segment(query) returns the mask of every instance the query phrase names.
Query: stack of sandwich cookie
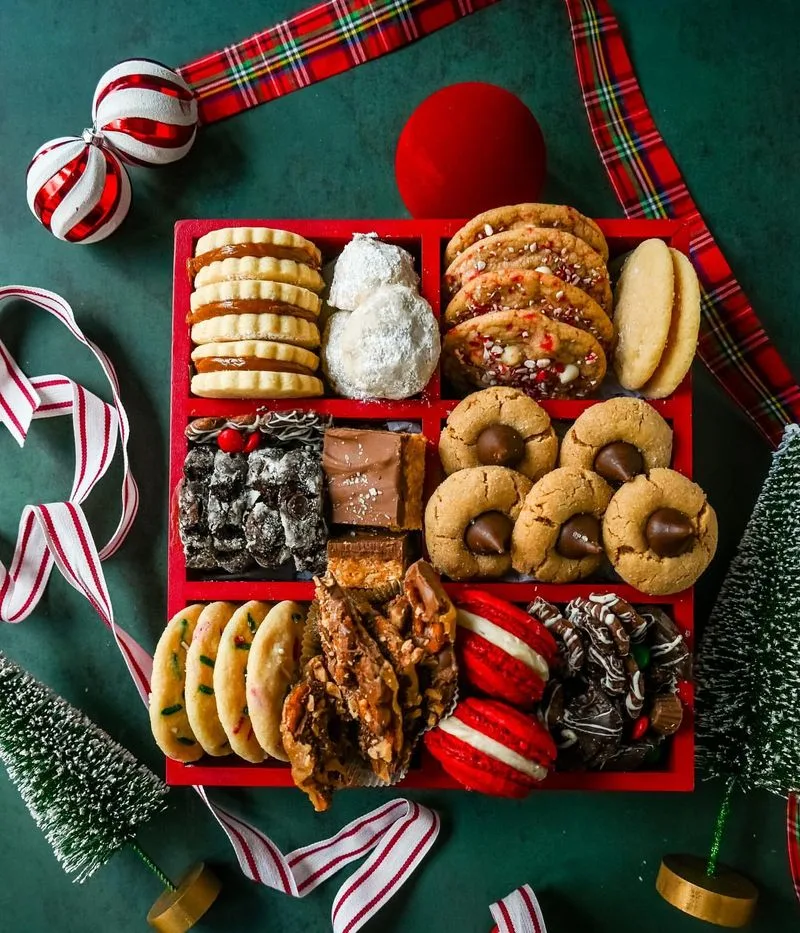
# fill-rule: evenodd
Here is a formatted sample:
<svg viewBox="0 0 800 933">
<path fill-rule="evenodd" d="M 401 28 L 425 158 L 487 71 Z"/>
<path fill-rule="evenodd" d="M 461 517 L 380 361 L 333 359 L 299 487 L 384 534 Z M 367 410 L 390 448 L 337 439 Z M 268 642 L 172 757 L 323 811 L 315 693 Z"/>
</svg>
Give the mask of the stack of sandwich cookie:
<svg viewBox="0 0 800 933">
<path fill-rule="evenodd" d="M 198 239 L 194 257 L 186 265 L 194 285 L 188 318 L 193 343 L 197 345 L 191 356 L 196 368 L 191 391 L 197 396 L 217 398 L 266 398 L 319 396 L 323 392 L 322 382 L 316 375 L 320 361 L 312 351 L 321 345 L 317 323 L 322 303 L 317 293 L 325 286 L 319 271 L 322 256 L 314 244 L 295 233 L 263 227 L 246 227 L 215 230 Z"/>
<path fill-rule="evenodd" d="M 614 343 L 614 328 L 611 321 L 612 296 L 607 266 L 608 248 L 599 226 L 570 207 L 554 205 L 522 204 L 495 209 L 473 219 L 456 234 L 446 249 L 445 289 L 453 296 L 443 315 L 447 332 L 443 347 L 443 372 L 456 389 L 464 393 L 475 387 L 502 385 L 518 388 L 534 398 L 581 397 L 593 392 L 602 382 Z"/>
</svg>

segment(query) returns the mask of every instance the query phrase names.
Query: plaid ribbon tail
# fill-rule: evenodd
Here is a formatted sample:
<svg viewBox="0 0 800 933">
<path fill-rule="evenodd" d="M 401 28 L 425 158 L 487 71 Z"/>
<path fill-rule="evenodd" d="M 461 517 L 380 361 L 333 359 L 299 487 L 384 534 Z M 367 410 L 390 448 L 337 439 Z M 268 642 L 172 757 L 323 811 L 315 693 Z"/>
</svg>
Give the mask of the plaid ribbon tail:
<svg viewBox="0 0 800 933">
<path fill-rule="evenodd" d="M 295 16 L 239 42 L 180 67 L 177 71 L 196 93 L 201 124 L 215 122 L 338 74 L 401 48 L 492 4 L 498 0 L 325 0 Z"/>
<path fill-rule="evenodd" d="M 787 802 L 787 835 L 789 864 L 792 881 L 798 901 L 800 901 L 800 796 L 796 793 L 790 793 Z"/>
<path fill-rule="evenodd" d="M 800 388 L 766 332 L 695 204 L 680 172 L 649 111 L 612 10 L 606 0 L 565 0 L 569 15 L 579 79 L 592 134 L 613 187 L 628 218 L 672 217 L 691 223 L 690 255 L 700 280 L 702 313 L 698 355 L 735 402 L 752 420 L 774 447 L 778 444 L 787 423 L 800 421 Z"/>
</svg>

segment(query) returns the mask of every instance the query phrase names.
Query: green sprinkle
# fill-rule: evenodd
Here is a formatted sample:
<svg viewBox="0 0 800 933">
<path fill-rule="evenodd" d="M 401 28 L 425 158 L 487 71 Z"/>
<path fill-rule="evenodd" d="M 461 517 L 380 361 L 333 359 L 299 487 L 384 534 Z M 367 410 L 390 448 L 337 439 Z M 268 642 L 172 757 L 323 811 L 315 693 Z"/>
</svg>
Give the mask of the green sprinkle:
<svg viewBox="0 0 800 933">
<path fill-rule="evenodd" d="M 198 688 L 199 692 L 208 695 L 214 695 L 214 688 L 209 686 L 202 684 Z"/>
<path fill-rule="evenodd" d="M 170 665 L 172 672 L 176 678 L 181 679 L 181 674 L 180 661 L 177 652 L 172 652 L 171 656 Z"/>
<path fill-rule="evenodd" d="M 184 737 L 177 737 L 177 741 L 181 744 L 189 746 L 196 744 L 194 740 L 190 738 Z"/>
<path fill-rule="evenodd" d="M 201 663 L 209 667 L 214 668 L 215 664 L 214 660 L 213 660 L 208 657 L 204 655 L 200 655 L 199 659 Z"/>
<path fill-rule="evenodd" d="M 249 714 L 249 709 L 247 705 L 245 705 L 243 709 L 243 714 L 244 716 L 248 716 Z"/>
<path fill-rule="evenodd" d="M 182 710 L 183 708 L 182 704 L 176 704 L 162 709 L 160 714 L 163 716 L 169 716 Z"/>
<path fill-rule="evenodd" d="M 247 621 L 248 627 L 252 635 L 256 633 L 257 627 L 257 623 L 249 612 L 247 615 Z"/>
<path fill-rule="evenodd" d="M 181 640 L 184 640 L 186 632 L 188 625 L 188 619 L 183 618 L 180 620 L 181 632 Z"/>
<path fill-rule="evenodd" d="M 241 642 L 235 644 L 235 647 L 240 650 L 244 650 L 248 651 L 250 650 L 251 644 L 242 640 Z"/>
<path fill-rule="evenodd" d="M 293 622 L 297 623 L 301 622 L 303 617 L 301 613 L 299 613 L 295 612 L 294 614 L 293 612 L 291 618 Z"/>
</svg>

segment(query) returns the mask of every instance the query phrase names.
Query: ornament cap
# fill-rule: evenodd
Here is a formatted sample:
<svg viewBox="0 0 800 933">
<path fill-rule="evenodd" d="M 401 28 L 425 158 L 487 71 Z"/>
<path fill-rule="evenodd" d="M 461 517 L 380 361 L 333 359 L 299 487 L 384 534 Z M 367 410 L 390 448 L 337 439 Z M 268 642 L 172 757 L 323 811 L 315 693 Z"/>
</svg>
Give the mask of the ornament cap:
<svg viewBox="0 0 800 933">
<path fill-rule="evenodd" d="M 737 928 L 746 925 L 753 917 L 758 897 L 758 890 L 750 880 L 725 865 L 719 864 L 713 877 L 706 874 L 706 859 L 695 856 L 682 854 L 670 854 L 663 857 L 656 882 L 656 889 L 665 900 L 683 912 L 706 922 L 729 928 Z"/>
<path fill-rule="evenodd" d="M 102 146 L 104 141 L 104 134 L 94 127 L 87 127 L 82 132 L 81 137 L 86 144 L 89 145 Z"/>
<path fill-rule="evenodd" d="M 197 863 L 184 875 L 174 891 L 165 890 L 160 896 L 148 913 L 147 920 L 150 926 L 162 933 L 186 933 L 203 917 L 216 899 L 221 889 L 221 885 L 218 879 L 204 863 Z"/>
</svg>

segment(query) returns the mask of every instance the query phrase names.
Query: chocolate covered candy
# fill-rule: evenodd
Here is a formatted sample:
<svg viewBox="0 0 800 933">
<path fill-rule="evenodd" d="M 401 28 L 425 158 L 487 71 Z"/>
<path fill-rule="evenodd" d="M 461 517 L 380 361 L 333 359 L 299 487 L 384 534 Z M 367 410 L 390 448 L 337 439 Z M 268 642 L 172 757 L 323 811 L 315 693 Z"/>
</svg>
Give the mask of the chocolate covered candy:
<svg viewBox="0 0 800 933">
<path fill-rule="evenodd" d="M 481 464 L 488 465 L 496 465 L 514 467 L 522 460 L 525 454 L 525 439 L 515 428 L 505 424 L 493 424 L 483 430 L 479 435 L 476 442 L 476 453 Z"/>
<path fill-rule="evenodd" d="M 645 537 L 650 548 L 660 557 L 676 557 L 684 553 L 691 547 L 696 535 L 692 521 L 688 516 L 676 509 L 664 507 L 657 510 L 648 517 L 645 528 Z"/>
<path fill-rule="evenodd" d="M 626 482 L 644 471 L 644 460 L 639 449 L 632 444 L 622 441 L 616 441 L 603 446 L 594 459 L 593 469 L 607 480 L 616 483 L 622 483 Z"/>
<path fill-rule="evenodd" d="M 573 516 L 562 524 L 557 540 L 556 549 L 561 556 L 575 560 L 602 553 L 600 522 L 594 515 L 587 513 L 583 513 Z"/>
<path fill-rule="evenodd" d="M 494 554 L 498 555 L 509 552 L 511 535 L 513 530 L 513 523 L 509 517 L 500 511 L 487 511 L 476 517 L 467 527 L 465 534 L 465 544 L 472 552 L 482 555 Z"/>
</svg>

